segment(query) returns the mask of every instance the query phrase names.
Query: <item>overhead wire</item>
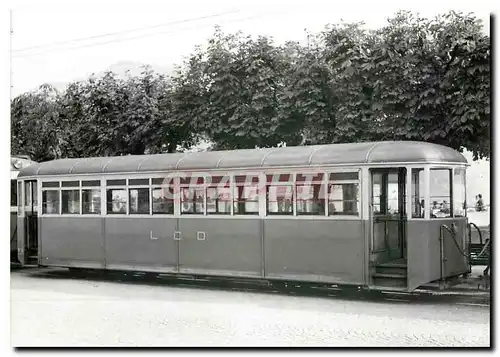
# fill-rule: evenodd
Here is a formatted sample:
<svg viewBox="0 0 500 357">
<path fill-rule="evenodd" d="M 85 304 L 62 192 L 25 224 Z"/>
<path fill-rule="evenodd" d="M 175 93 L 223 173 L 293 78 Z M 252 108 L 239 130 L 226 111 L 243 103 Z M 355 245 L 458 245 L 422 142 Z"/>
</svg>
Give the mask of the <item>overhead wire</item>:
<svg viewBox="0 0 500 357">
<path fill-rule="evenodd" d="M 128 41 L 134 40 L 146 37 L 150 37 L 186 31 L 191 29 L 210 26 L 214 26 L 214 24 L 206 24 L 199 26 L 173 30 L 156 32 L 141 35 L 137 36 L 118 39 L 90 44 L 71 47 L 66 48 L 54 49 L 32 53 L 16 55 L 14 53 L 13 57 L 18 58 L 22 58 L 36 56 L 52 52 L 61 52 L 75 50 L 79 49 L 104 45 L 112 43 Z M 224 24 L 244 21 L 257 18 L 262 17 L 262 15 L 256 15 L 248 17 L 231 20 L 224 22 Z"/>
<path fill-rule="evenodd" d="M 237 10 L 233 10 L 215 14 L 200 17 L 187 19 L 160 24 L 156 25 L 143 27 L 129 30 L 120 31 L 87 37 L 64 41 L 56 42 L 48 44 L 41 45 L 22 48 L 21 49 L 13 50 L 12 53 L 16 53 L 27 52 L 37 49 L 49 47 L 54 47 L 62 45 L 70 44 L 102 38 L 107 37 L 142 31 L 168 26 L 176 25 L 190 22 L 203 20 L 238 13 L 242 11 L 238 9 Z"/>
</svg>

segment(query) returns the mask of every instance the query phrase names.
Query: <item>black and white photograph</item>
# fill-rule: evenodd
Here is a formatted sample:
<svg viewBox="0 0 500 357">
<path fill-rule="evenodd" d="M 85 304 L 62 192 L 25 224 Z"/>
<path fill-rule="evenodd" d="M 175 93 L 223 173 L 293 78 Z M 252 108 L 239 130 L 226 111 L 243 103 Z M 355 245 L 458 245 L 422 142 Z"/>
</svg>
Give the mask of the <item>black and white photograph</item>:
<svg viewBox="0 0 500 357">
<path fill-rule="evenodd" d="M 10 216 L 9 224 L 10 269 L 4 268 L 4 330 L 6 353 L 15 353 L 27 348 L 152 347 L 164 349 L 279 348 L 291 351 L 298 347 L 369 350 L 400 348 L 493 348 L 492 263 L 494 195 L 492 174 L 494 9 L 492 1 L 291 1 L 277 0 L 95 1 L 19 1 L 2 6 L 3 85 L 1 93 L 5 130 L 5 181 L 10 180 Z"/>
</svg>

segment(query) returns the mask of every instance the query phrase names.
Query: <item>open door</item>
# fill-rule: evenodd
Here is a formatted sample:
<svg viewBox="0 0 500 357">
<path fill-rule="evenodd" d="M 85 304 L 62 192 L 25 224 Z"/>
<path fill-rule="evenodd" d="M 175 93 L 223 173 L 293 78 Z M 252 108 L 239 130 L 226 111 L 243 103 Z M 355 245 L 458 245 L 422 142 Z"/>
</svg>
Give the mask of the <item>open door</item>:
<svg viewBox="0 0 500 357">
<path fill-rule="evenodd" d="M 38 264 L 38 233 L 37 190 L 37 181 L 35 180 L 24 182 L 24 216 L 23 223 L 24 229 L 23 246 L 24 256 L 23 263 L 29 265 L 34 264 Z"/>
<path fill-rule="evenodd" d="M 375 169 L 371 170 L 371 178 L 372 192 L 371 199 L 372 235 L 371 239 L 372 245 L 371 249 L 372 257 L 372 261 L 379 263 L 383 263 L 406 258 L 406 221 L 407 223 L 405 196 L 406 184 L 406 168 L 392 168 L 388 169 Z"/>
</svg>

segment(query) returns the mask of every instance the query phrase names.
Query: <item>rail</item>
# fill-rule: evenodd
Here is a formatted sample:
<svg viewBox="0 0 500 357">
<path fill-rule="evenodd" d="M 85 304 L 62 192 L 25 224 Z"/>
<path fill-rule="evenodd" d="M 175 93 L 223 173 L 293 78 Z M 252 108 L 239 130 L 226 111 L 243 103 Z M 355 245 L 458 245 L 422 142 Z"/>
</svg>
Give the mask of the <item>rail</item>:
<svg viewBox="0 0 500 357">
<path fill-rule="evenodd" d="M 479 266 L 477 265 L 486 266 L 483 274 L 488 276 L 491 262 L 491 237 L 486 239 L 483 244 L 483 238 L 481 230 L 477 225 L 472 222 L 468 224 L 469 232 L 468 233 L 469 239 L 469 264 L 472 266 Z M 479 243 L 473 243 L 471 238 L 472 234 L 472 227 L 474 227 L 478 233 L 479 237 Z"/>
</svg>

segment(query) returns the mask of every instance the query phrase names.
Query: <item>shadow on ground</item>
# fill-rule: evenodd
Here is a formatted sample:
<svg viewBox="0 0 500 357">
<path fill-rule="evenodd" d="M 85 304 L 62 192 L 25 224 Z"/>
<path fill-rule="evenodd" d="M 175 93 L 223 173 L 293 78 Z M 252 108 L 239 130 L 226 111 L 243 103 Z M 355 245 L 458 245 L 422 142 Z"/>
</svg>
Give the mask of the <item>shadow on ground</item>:
<svg viewBox="0 0 500 357">
<path fill-rule="evenodd" d="M 76 280 L 94 282 L 141 285 L 155 287 L 184 288 L 203 290 L 244 291 L 267 294 L 276 294 L 307 297 L 334 298 L 338 299 L 366 301 L 382 303 L 423 304 L 448 304 L 465 303 L 469 305 L 489 306 L 490 298 L 485 296 L 437 295 L 429 293 L 413 293 L 382 291 L 370 291 L 347 286 L 337 287 L 330 285 L 317 285 L 293 282 L 258 280 L 240 280 L 232 279 L 183 276 L 179 277 L 163 274 L 89 270 L 73 271 L 63 268 L 31 268 L 11 266 L 11 274 L 19 274 L 29 278 L 56 280 Z"/>
</svg>

